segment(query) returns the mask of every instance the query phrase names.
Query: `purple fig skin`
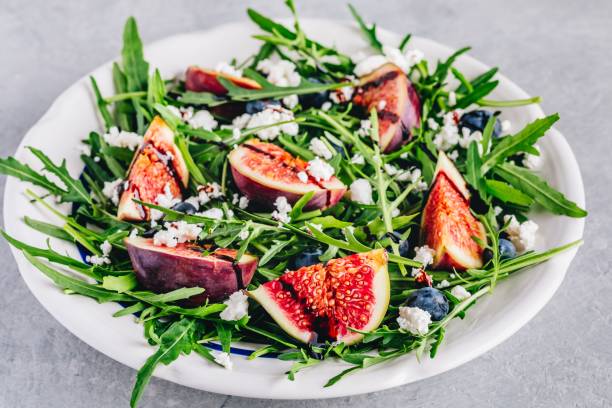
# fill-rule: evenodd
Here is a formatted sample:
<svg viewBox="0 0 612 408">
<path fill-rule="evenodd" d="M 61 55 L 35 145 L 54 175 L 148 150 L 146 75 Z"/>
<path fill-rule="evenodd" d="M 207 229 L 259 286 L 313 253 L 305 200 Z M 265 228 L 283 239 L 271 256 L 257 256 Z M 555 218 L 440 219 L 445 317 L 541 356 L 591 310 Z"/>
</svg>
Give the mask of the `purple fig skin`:
<svg viewBox="0 0 612 408">
<path fill-rule="evenodd" d="M 274 204 L 277 198 L 282 196 L 286 197 L 287 201 L 292 205 L 299 200 L 302 196 L 301 194 L 287 192 L 266 186 L 251 178 L 241 173 L 235 168 L 231 166 L 233 178 L 238 188 L 248 199 L 258 203 L 264 207 L 270 209 L 274 209 Z M 304 208 L 306 210 L 324 209 L 336 205 L 345 193 L 346 187 L 340 189 L 320 190 L 316 191 Z"/>
<path fill-rule="evenodd" d="M 152 240 L 139 237 L 125 240 L 127 248 L 137 280 L 143 287 L 156 293 L 164 293 L 184 287 L 200 287 L 205 289 L 204 293 L 188 299 L 181 304 L 188 307 L 196 307 L 202 305 L 206 300 L 213 301 L 220 301 L 226 299 L 233 293 L 249 284 L 256 270 L 258 261 L 255 257 L 245 254 L 236 265 L 242 277 L 243 286 L 238 288 L 237 273 L 231 260 L 212 256 L 201 256 L 198 251 L 185 248 L 185 246 L 174 248 L 153 245 Z M 233 251 L 227 250 L 216 251 L 226 256 Z"/>
<path fill-rule="evenodd" d="M 360 79 L 361 85 L 357 88 L 353 98 L 353 103 L 363 109 L 364 114 L 368 114 L 373 108 L 377 110 L 379 122 L 379 146 L 386 153 L 393 151 L 410 140 L 412 136 L 411 132 L 413 128 L 420 126 L 421 116 L 421 104 L 420 99 L 413 85 L 403 71 L 394 64 L 388 63 Z"/>
</svg>

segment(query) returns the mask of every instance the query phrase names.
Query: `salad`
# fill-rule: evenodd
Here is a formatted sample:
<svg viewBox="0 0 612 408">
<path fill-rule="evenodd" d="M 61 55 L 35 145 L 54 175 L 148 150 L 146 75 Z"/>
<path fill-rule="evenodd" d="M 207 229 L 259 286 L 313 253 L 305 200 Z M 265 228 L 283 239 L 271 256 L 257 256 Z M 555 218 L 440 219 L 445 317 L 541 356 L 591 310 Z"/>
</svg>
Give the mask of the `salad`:
<svg viewBox="0 0 612 408">
<path fill-rule="evenodd" d="M 116 94 L 102 95 L 94 77 L 90 78 L 103 128 L 84 135 L 81 158 L 85 170 L 79 175 L 70 175 L 64 163 L 54 163 L 43 151 L 29 147 L 43 169 L 33 168 L 11 157 L 0 159 L 0 171 L 44 189 L 45 195 L 26 189 L 26 195 L 56 218 L 56 223 L 24 217 L 26 225 L 50 237 L 75 243 L 84 255 L 79 261 L 48 248 L 33 247 L 2 232 L 4 238 L 65 292 L 123 305 L 114 317 L 135 315 L 153 352 L 136 377 L 131 403 L 135 407 L 157 365 L 169 364 L 183 354 L 196 353 L 220 369 L 232 369 L 231 345 L 238 341 L 257 345 L 248 359 L 271 355 L 294 363 L 286 374 L 290 380 L 328 359 L 340 359 L 352 366 L 327 381 L 329 387 L 351 373 L 413 352 L 433 358 L 442 344 L 449 321 L 463 317 L 479 298 L 493 293 L 497 282 L 577 245 L 579 241 L 541 252 L 534 251 L 538 225 L 528 215 L 534 206 L 561 216 L 584 217 L 588 214 L 549 185 L 537 172 L 543 161 L 538 142 L 560 117 L 556 114 L 538 119 L 517 130 L 495 109 L 537 103 L 539 99 L 499 101 L 486 98 L 497 86 L 497 67 L 468 79 L 453 63 L 470 48 L 463 48 L 433 66 L 405 35 L 400 44 L 384 44 L 378 39 L 376 25 L 368 25 L 352 6 L 348 6 L 371 49 L 366 55 L 350 55 L 309 38 L 300 26 L 293 0 L 285 1 L 294 18 L 293 26 L 284 26 L 249 8 L 248 16 L 261 29 L 259 50 L 244 61 L 221 61 L 214 67 L 186 66 L 184 77 L 164 78 L 145 59 L 135 19 L 129 18 L 125 24 L 121 60 L 111 66 Z M 70 215 L 54 209 L 54 202 L 73 203 Z"/>
</svg>

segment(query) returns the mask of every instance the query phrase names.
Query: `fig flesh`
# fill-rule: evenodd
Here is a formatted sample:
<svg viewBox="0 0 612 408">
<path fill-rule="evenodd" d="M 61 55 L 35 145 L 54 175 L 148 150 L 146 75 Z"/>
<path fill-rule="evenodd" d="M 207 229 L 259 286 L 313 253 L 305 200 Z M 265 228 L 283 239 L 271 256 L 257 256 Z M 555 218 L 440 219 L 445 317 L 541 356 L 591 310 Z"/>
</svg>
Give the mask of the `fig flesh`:
<svg viewBox="0 0 612 408">
<path fill-rule="evenodd" d="M 144 136 L 143 145 L 137 150 L 130 166 L 126 185 L 121 195 L 118 207 L 118 218 L 122 220 L 139 221 L 148 220 L 150 216 L 150 209 L 133 201 L 135 199 L 155 205 L 158 195 L 170 193 L 175 198 L 182 199 L 182 190 L 188 185 L 189 175 L 185 161 L 180 151 L 174 142 L 174 133 L 166 123 L 159 117 L 155 117 Z"/>
<path fill-rule="evenodd" d="M 211 70 L 207 70 L 196 66 L 190 66 L 186 72 L 186 78 L 185 87 L 188 91 L 197 92 L 209 92 L 219 96 L 225 95 L 227 91 L 223 85 L 219 82 L 218 78 L 223 78 L 228 80 L 240 87 L 247 89 L 260 89 L 261 87 L 257 82 L 251 79 L 242 77 L 232 76 L 224 73 Z"/>
<path fill-rule="evenodd" d="M 360 84 L 353 95 L 353 103 L 362 109 L 367 116 L 373 108 L 377 110 L 379 125 L 379 146 L 382 151 L 387 152 L 395 150 L 412 138 L 412 129 L 420 126 L 421 110 L 420 99 L 414 87 L 404 72 L 396 65 L 388 63 L 360 79 Z"/>
<path fill-rule="evenodd" d="M 207 255 L 203 255 L 205 248 L 194 244 L 186 243 L 179 244 L 173 248 L 162 246 L 155 246 L 152 238 L 135 237 L 124 239 L 138 282 L 147 289 L 157 293 L 164 293 L 184 287 L 200 287 L 204 289 L 204 293 L 188 299 L 188 306 L 197 306 L 203 304 L 205 300 L 214 301 L 223 300 L 236 291 L 245 288 L 250 282 L 256 269 L 258 261 L 256 257 L 246 254 L 241 257 L 239 261 L 235 262 L 236 251 L 228 249 L 218 249 Z"/>
<path fill-rule="evenodd" d="M 472 237 L 476 237 L 485 243 L 486 239 L 484 227 L 470 211 L 469 194 L 464 179 L 452 163 L 443 152 L 440 151 L 433 184 L 423 211 L 421 228 L 422 242 L 435 251 L 433 267 L 439 269 L 451 269 L 462 270 L 482 267 L 483 250 Z"/>
<path fill-rule="evenodd" d="M 249 293 L 289 335 L 304 343 L 326 340 L 341 341 L 348 345 L 359 342 L 364 335 L 350 330 L 351 328 L 366 332 L 373 330 L 380 325 L 388 307 L 390 286 L 387 268 L 387 254 L 382 248 L 368 252 L 350 255 L 344 258 L 330 260 L 327 264 L 316 264 L 288 272 L 277 279 L 266 283 Z"/>
<path fill-rule="evenodd" d="M 308 210 L 328 208 L 334 206 L 342 197 L 346 190 L 346 186 L 339 180 L 333 176 L 328 180 L 319 181 L 308 174 L 308 163 L 292 155 L 280 147 L 270 143 L 262 142 L 256 139 L 252 139 L 239 146 L 228 155 L 234 180 L 239 190 L 248 198 L 264 207 L 271 209 L 276 199 L 281 196 L 286 197 L 289 203 L 293 204 L 309 191 L 315 193 L 304 208 Z"/>
</svg>

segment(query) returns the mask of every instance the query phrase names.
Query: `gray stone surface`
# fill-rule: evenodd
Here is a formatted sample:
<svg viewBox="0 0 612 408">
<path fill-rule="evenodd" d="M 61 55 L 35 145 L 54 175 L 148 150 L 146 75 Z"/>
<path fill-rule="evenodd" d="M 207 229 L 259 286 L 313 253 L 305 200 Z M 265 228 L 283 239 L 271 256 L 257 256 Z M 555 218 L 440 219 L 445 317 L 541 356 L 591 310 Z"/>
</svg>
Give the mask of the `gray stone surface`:
<svg viewBox="0 0 612 408">
<path fill-rule="evenodd" d="M 585 2 L 552 0 L 503 2 L 487 0 L 443 1 L 353 1 L 367 17 L 398 33 L 410 31 L 456 47 L 468 44 L 474 46 L 473 55 L 487 63 L 501 66 L 504 73 L 533 94 L 543 95 L 545 111 L 562 113 L 558 128 L 566 135 L 580 162 L 587 191 L 587 204 L 590 212 L 585 235 L 586 244 L 579 252 L 562 287 L 545 309 L 515 336 L 482 357 L 455 370 L 418 383 L 381 392 L 341 399 L 301 402 L 252 400 L 200 392 L 154 378 L 143 399 L 142 407 L 244 407 L 405 406 L 602 407 L 612 405 L 612 296 L 610 243 L 612 167 L 610 133 L 612 82 L 612 2 L 606 0 Z M 0 155 L 11 155 L 25 132 L 34 124 L 60 92 L 85 73 L 118 54 L 121 27 L 128 14 L 137 16 L 145 42 L 181 32 L 202 29 L 233 20 L 245 19 L 244 2 L 200 0 L 170 2 L 159 0 L 120 1 L 0 0 Z M 93 350 L 64 329 L 37 302 L 22 282 L 4 241 L 0 245 L 0 258 L 4 267 L 0 275 L 0 407 L 126 407 L 135 372 Z M 345 5 L 337 0 L 300 1 L 301 16 L 349 18 Z M 280 1 L 259 1 L 248 3 L 270 15 L 287 15 Z"/>
</svg>

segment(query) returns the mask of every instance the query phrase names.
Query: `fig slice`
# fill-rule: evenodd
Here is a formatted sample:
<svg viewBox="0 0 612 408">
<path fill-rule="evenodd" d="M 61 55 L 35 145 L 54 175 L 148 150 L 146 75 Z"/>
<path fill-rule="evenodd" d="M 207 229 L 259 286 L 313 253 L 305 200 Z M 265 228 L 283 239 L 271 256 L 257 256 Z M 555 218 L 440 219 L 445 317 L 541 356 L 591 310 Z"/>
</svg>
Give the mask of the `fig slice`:
<svg viewBox="0 0 612 408">
<path fill-rule="evenodd" d="M 334 206 L 342 197 L 346 190 L 346 186 L 338 179 L 333 176 L 327 181 L 319 181 L 307 174 L 308 163 L 292 155 L 280 147 L 270 143 L 262 142 L 257 139 L 252 139 L 239 146 L 229 154 L 229 161 L 235 183 L 244 196 L 266 208 L 271 209 L 276 199 L 281 196 L 286 197 L 289 203 L 293 204 L 305 194 L 311 191 L 315 193 L 305 207 L 307 210 L 328 208 Z"/>
<path fill-rule="evenodd" d="M 245 288 L 250 282 L 257 267 L 258 259 L 252 255 L 244 254 L 236 264 L 235 259 L 237 251 L 229 249 L 218 249 L 205 256 L 205 248 L 191 243 L 182 243 L 173 248 L 154 245 L 153 239 L 140 237 L 125 238 L 125 242 L 138 282 L 145 288 L 157 293 L 164 293 L 184 287 L 202 287 L 206 292 L 188 299 L 186 303 L 190 306 L 197 306 L 203 304 L 206 300 L 213 301 L 223 300 L 236 291 Z"/>
<path fill-rule="evenodd" d="M 170 193 L 175 198 L 182 198 L 182 190 L 188 185 L 189 175 L 185 161 L 180 151 L 174 142 L 174 133 L 168 125 L 157 115 L 151 123 L 144 136 L 142 145 L 135 154 L 129 169 L 126 186 L 122 192 L 118 206 L 118 218 L 123 220 L 138 221 L 148 220 L 150 216 L 149 209 L 133 201 L 135 199 L 155 204 L 158 195 Z"/>
<path fill-rule="evenodd" d="M 421 227 L 422 241 L 435 251 L 433 267 L 440 269 L 452 269 L 463 270 L 471 268 L 478 268 L 482 266 L 482 249 L 472 237 L 485 241 L 486 237 L 484 227 L 470 211 L 469 194 L 463 178 L 453 164 L 443 152 L 439 152 L 439 156 L 434 179 L 426 204 L 423 211 Z"/>
<path fill-rule="evenodd" d="M 380 325 L 389 305 L 390 286 L 387 265 L 387 254 L 382 248 L 368 252 L 357 254 L 329 261 L 326 265 L 317 264 L 290 271 L 275 280 L 265 283 L 249 293 L 289 335 L 304 343 L 326 340 L 341 341 L 348 345 L 360 342 L 364 335 L 350 330 L 351 328 L 366 332 L 373 330 Z"/>
<path fill-rule="evenodd" d="M 372 108 L 377 110 L 379 125 L 379 147 L 384 152 L 389 152 L 395 150 L 403 144 L 410 140 L 412 136 L 411 132 L 413 128 L 420 126 L 421 110 L 421 104 L 420 99 L 413 85 L 404 72 L 396 65 L 387 63 L 366 76 L 362 77 L 353 97 L 353 103 L 362 109 L 368 115 Z"/>
<path fill-rule="evenodd" d="M 227 91 L 219 81 L 219 77 L 226 79 L 238 86 L 247 89 L 261 89 L 261 86 L 255 81 L 249 78 L 233 76 L 220 72 L 205 69 L 195 66 L 189 66 L 186 72 L 185 88 L 189 91 L 196 92 L 209 92 L 219 96 L 225 95 Z"/>
</svg>

